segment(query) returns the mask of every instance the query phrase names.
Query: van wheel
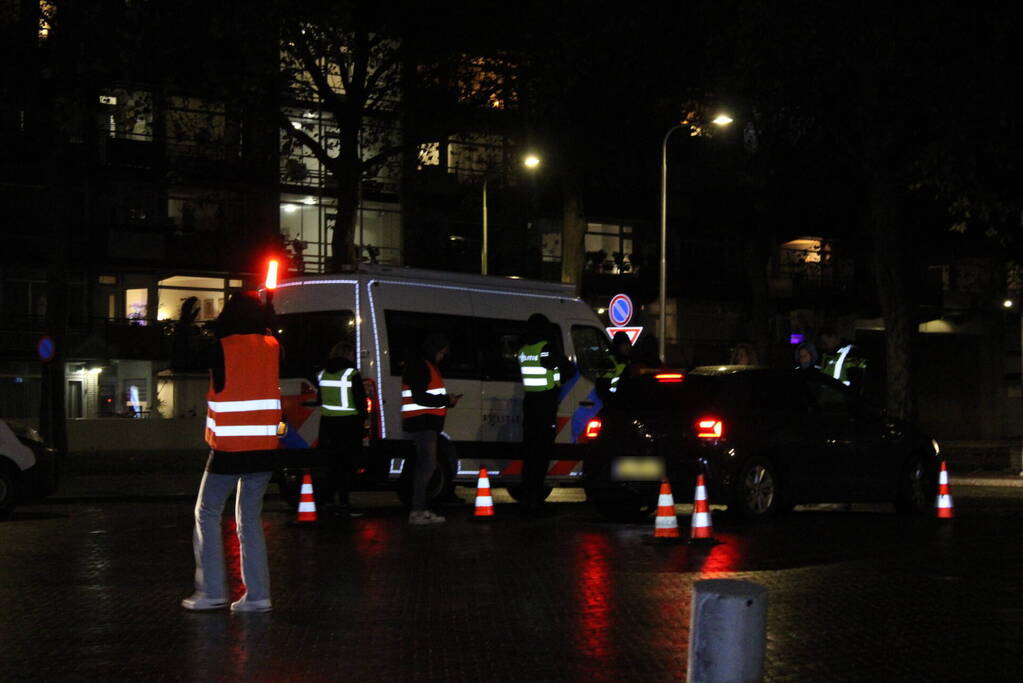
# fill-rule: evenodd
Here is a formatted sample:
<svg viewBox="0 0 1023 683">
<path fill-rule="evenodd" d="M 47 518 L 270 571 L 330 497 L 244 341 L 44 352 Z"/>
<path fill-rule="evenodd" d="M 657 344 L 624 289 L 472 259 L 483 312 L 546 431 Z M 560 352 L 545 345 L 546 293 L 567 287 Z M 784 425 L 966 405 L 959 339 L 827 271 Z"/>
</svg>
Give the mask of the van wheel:
<svg viewBox="0 0 1023 683">
<path fill-rule="evenodd" d="M 9 469 L 0 462 L 0 520 L 7 519 L 10 515 L 17 501 L 17 491 L 14 477 Z"/>
<path fill-rule="evenodd" d="M 511 486 L 507 486 L 506 489 L 514 501 L 518 502 L 522 502 L 523 498 L 523 490 L 521 485 L 513 485 Z M 544 486 L 541 490 L 541 502 L 545 501 L 549 496 L 553 490 L 552 487 Z"/>
<path fill-rule="evenodd" d="M 454 495 L 455 482 L 454 459 L 451 455 L 452 449 L 446 439 L 440 437 L 438 443 L 438 464 L 426 488 L 426 503 L 429 505 Z M 397 493 L 404 506 L 410 507 L 412 502 L 413 484 L 413 475 L 415 471 L 415 454 L 411 453 L 405 460 L 397 487 Z"/>
</svg>

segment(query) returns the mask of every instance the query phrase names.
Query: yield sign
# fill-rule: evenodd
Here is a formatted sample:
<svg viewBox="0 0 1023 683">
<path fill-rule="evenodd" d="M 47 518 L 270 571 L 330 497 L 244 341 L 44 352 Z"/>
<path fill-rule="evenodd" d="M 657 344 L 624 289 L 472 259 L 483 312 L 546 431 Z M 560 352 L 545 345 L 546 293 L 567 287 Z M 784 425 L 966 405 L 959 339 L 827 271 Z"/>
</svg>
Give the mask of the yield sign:
<svg viewBox="0 0 1023 683">
<path fill-rule="evenodd" d="M 617 332 L 624 332 L 628 337 L 631 345 L 635 345 L 635 344 L 644 328 L 641 326 L 636 327 L 606 327 L 605 330 L 611 340 Z"/>
</svg>

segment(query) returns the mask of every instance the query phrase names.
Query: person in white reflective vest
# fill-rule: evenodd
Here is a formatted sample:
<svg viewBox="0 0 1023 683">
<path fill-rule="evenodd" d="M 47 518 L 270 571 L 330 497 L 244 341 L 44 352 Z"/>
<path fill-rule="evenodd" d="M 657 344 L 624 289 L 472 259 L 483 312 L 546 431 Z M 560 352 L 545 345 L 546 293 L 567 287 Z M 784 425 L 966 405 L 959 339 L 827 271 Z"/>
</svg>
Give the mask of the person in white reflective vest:
<svg viewBox="0 0 1023 683">
<path fill-rule="evenodd" d="M 834 330 L 826 329 L 820 333 L 821 346 L 824 352 L 821 358 L 820 369 L 822 373 L 840 381 L 858 393 L 862 393 L 867 365 L 867 360 L 854 345 L 838 335 Z"/>
<path fill-rule="evenodd" d="M 556 422 L 561 384 L 575 375 L 575 367 L 560 353 L 554 341 L 557 330 L 544 315 L 537 313 L 529 317 L 523 344 L 517 354 L 523 386 L 523 463 L 520 505 L 524 514 L 536 514 L 541 511 L 546 494 L 544 483 L 557 433 Z"/>
<path fill-rule="evenodd" d="M 349 341 L 341 341 L 334 345 L 317 377 L 320 397 L 319 449 L 327 455 L 327 476 L 315 483 L 314 490 L 320 499 L 318 507 L 342 516 L 359 517 L 361 513 L 351 507 L 349 495 L 354 468 L 361 454 L 367 408 L 367 400 L 361 376 L 355 364 L 355 346 Z M 338 503 L 334 507 L 335 496 Z"/>
<path fill-rule="evenodd" d="M 426 337 L 421 346 L 422 356 L 408 362 L 402 377 L 402 398 L 401 413 L 403 430 L 414 443 L 416 455 L 409 523 L 413 525 L 441 524 L 446 518 L 427 509 L 427 486 L 437 466 L 438 441 L 443 430 L 447 410 L 457 405 L 461 394 L 448 394 L 439 367 L 449 350 L 449 342 L 443 334 L 433 333 Z"/>
<path fill-rule="evenodd" d="M 234 292 L 214 324 L 215 341 L 193 335 L 197 298 L 191 297 L 184 301 L 174 335 L 171 364 L 174 371 L 208 370 L 210 375 L 205 436 L 211 450 L 199 489 L 194 515 L 195 592 L 181 603 L 187 610 L 213 610 L 227 607 L 236 612 L 264 612 L 271 609 L 270 583 L 261 516 L 264 495 L 272 473 L 281 417 L 279 381 L 280 346 L 269 330 L 272 326 L 272 307 L 262 305 L 256 292 Z M 235 522 L 241 553 L 241 576 L 247 592 L 231 604 L 226 577 L 221 522 L 225 502 L 233 491 L 236 497 Z"/>
</svg>

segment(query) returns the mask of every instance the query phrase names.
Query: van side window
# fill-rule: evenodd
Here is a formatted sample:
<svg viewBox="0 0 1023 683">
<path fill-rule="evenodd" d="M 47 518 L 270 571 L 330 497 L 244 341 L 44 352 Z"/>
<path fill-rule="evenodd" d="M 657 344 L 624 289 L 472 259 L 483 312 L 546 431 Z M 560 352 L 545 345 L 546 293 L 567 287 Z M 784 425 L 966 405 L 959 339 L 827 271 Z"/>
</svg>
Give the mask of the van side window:
<svg viewBox="0 0 1023 683">
<path fill-rule="evenodd" d="M 312 381 L 323 366 L 329 352 L 338 342 L 343 341 L 355 344 L 355 317 L 353 312 L 348 310 L 282 314 L 276 316 L 276 335 L 280 342 L 282 349 L 281 377 L 290 378 L 304 377 Z"/>
<path fill-rule="evenodd" d="M 446 379 L 480 379 L 480 369 L 472 317 L 440 314 L 389 310 L 384 313 L 390 356 L 390 372 L 392 376 L 401 376 L 407 362 L 421 357 L 421 344 L 428 335 L 435 332 L 445 335 L 449 342 L 449 351 L 440 369 Z"/>
<path fill-rule="evenodd" d="M 580 374 L 591 380 L 604 376 L 615 367 L 614 355 L 607 337 L 604 331 L 592 326 L 574 325 L 572 329 L 572 341 Z"/>
<path fill-rule="evenodd" d="M 520 382 L 521 378 L 517 354 L 522 345 L 527 326 L 525 321 L 517 321 L 486 318 L 479 318 L 478 323 L 478 338 L 480 345 L 480 354 L 482 361 L 483 379 L 490 381 L 499 381 Z"/>
</svg>

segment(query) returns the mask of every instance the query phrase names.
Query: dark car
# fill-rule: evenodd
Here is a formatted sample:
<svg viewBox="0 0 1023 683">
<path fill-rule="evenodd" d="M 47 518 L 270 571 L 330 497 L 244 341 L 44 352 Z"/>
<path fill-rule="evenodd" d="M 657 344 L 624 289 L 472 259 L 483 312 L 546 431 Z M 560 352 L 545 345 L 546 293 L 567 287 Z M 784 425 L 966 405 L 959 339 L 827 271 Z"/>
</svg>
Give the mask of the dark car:
<svg viewBox="0 0 1023 683">
<path fill-rule="evenodd" d="M 47 445 L 36 430 L 21 422 L 0 419 L 0 520 L 8 517 L 17 503 L 45 497 L 56 489 L 59 476 L 59 459 L 55 450 Z"/>
<path fill-rule="evenodd" d="M 675 501 L 692 500 L 696 476 L 704 473 L 710 504 L 723 504 L 747 518 L 766 518 L 799 504 L 833 502 L 892 501 L 900 512 L 924 512 L 933 505 L 939 466 L 937 443 L 907 422 L 893 419 L 866 403 L 841 383 L 812 370 L 777 370 L 744 366 L 720 366 L 634 377 L 623 381 L 614 399 L 603 409 L 599 431 L 585 465 L 587 495 L 604 517 L 617 520 L 637 519 L 656 509 L 659 481 L 665 476 L 671 483 Z"/>
</svg>

